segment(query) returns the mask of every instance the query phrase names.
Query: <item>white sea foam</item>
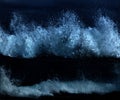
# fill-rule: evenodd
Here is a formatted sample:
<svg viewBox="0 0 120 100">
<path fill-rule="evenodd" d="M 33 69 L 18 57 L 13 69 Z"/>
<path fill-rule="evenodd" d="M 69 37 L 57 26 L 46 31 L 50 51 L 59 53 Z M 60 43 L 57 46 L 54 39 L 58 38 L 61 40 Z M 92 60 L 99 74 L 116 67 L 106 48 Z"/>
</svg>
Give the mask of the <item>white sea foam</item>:
<svg viewBox="0 0 120 100">
<path fill-rule="evenodd" d="M 56 93 L 64 92 L 77 94 L 82 93 L 89 94 L 94 93 L 98 93 L 103 94 L 108 93 L 114 91 L 118 91 L 118 86 L 117 88 L 116 84 L 110 83 L 103 83 L 95 82 L 87 80 L 82 80 L 70 81 L 64 82 L 66 81 L 60 81 L 50 80 L 44 81 L 40 83 L 36 84 L 32 86 L 18 86 L 13 83 L 7 75 L 6 76 L 5 69 L 4 71 L 1 67 L 0 69 L 0 94 L 12 96 L 19 97 L 32 97 L 49 96 L 53 96 L 55 92 Z"/>
<path fill-rule="evenodd" d="M 58 56 L 69 57 L 73 57 L 78 56 L 76 57 L 91 55 L 89 54 L 93 54 L 96 56 L 111 56 L 119 58 L 120 56 L 120 36 L 115 24 L 110 18 L 102 16 L 99 17 L 95 24 L 95 27 L 83 27 L 83 25 L 81 25 L 81 22 L 75 14 L 70 12 L 66 12 L 60 19 L 58 23 L 60 24 L 55 26 L 49 25 L 47 26 L 49 27 L 43 27 L 40 25 L 29 24 L 25 24 L 23 19 L 19 16 L 14 14 L 12 21 L 11 19 L 10 27 L 13 32 L 11 36 L 9 33 L 8 35 L 6 31 L 1 28 L 0 29 L 0 53 L 11 57 L 22 56 L 20 57 L 28 58 L 35 57 L 43 52 L 44 52 Z"/>
</svg>

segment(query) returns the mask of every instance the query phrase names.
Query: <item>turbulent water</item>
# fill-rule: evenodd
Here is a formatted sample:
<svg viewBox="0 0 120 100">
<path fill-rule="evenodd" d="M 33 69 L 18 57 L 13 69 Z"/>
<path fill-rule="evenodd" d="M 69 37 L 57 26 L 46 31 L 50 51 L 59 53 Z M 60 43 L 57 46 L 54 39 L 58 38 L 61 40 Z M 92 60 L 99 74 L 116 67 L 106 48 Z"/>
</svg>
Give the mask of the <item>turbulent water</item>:
<svg viewBox="0 0 120 100">
<path fill-rule="evenodd" d="M 13 57 L 17 57 L 19 56 L 25 58 L 31 58 L 38 57 L 36 56 L 43 54 L 41 53 L 51 54 L 55 56 L 61 56 L 65 58 L 69 58 L 80 57 L 85 56 L 85 57 L 89 56 L 106 57 L 104 56 L 111 57 L 120 58 L 120 38 L 118 30 L 115 23 L 108 17 L 102 16 L 101 16 L 95 20 L 95 24 L 94 27 L 86 27 L 83 23 L 78 17 L 78 16 L 73 13 L 69 12 L 66 12 L 63 16 L 59 18 L 58 22 L 54 25 L 49 25 L 46 27 L 42 27 L 41 25 L 35 24 L 25 24 L 24 21 L 21 16 L 14 14 L 10 24 L 10 33 L 7 31 L 3 30 L 1 25 L 0 32 L 0 53 L 3 55 Z M 115 72 L 118 76 L 113 83 L 95 82 L 91 80 L 87 80 L 63 81 L 49 80 L 36 84 L 32 86 L 19 86 L 13 83 L 10 78 L 2 67 L 0 67 L 0 94 L 1 94 L 20 97 L 38 97 L 48 95 L 53 95 L 53 93 L 65 92 L 72 93 L 101 93 L 101 94 L 110 92 L 115 91 L 120 91 L 119 83 L 120 75 L 120 70 L 118 66 L 117 65 Z"/>
<path fill-rule="evenodd" d="M 71 57 L 76 57 L 93 55 L 98 56 L 108 56 L 120 58 L 120 38 L 118 30 L 114 22 L 108 17 L 100 16 L 100 17 L 96 19 L 94 27 L 85 27 L 85 26 L 74 13 L 68 12 L 66 12 L 61 18 L 60 16 L 58 23 L 55 25 L 50 25 L 46 27 L 42 27 L 41 25 L 27 24 L 24 23 L 24 21 L 21 16 L 16 15 L 14 14 L 13 18 L 11 21 L 10 26 L 10 30 L 13 32 L 10 34 L 6 32 L 6 31 L 1 28 L 0 29 L 0 53 L 7 56 L 14 57 L 20 56 L 26 58 L 30 58 L 35 57 L 43 53 L 43 52 L 47 54 L 52 54 L 56 56 Z"/>
<path fill-rule="evenodd" d="M 62 81 L 50 80 L 44 81 L 40 83 L 36 84 L 32 86 L 18 86 L 13 83 L 7 75 L 6 76 L 5 69 L 4 71 L 1 67 L 0 72 L 1 72 L 0 75 L 0 84 L 1 82 L 0 89 L 0 93 L 6 95 L 14 96 L 19 97 L 32 97 L 49 96 L 47 95 L 53 96 L 54 93 L 57 93 L 64 92 L 77 94 L 79 93 L 83 93 L 87 94 L 94 93 L 98 93 L 102 94 L 107 93 L 114 91 L 120 91 L 119 83 L 104 83 L 96 82 L 88 80 L 84 80 L 68 81 L 66 82 Z"/>
</svg>

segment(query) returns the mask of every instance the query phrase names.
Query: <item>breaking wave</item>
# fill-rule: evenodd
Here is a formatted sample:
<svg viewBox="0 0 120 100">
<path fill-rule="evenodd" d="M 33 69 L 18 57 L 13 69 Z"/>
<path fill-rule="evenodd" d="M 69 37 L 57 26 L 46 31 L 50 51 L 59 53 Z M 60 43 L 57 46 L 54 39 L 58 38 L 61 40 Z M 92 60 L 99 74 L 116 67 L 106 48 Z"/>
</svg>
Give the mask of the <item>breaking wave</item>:
<svg viewBox="0 0 120 100">
<path fill-rule="evenodd" d="M 52 54 L 57 56 L 70 57 L 76 57 L 93 55 L 98 56 L 108 56 L 120 58 L 120 38 L 118 30 L 116 27 L 115 23 L 109 18 L 108 17 L 100 16 L 96 22 L 94 27 L 84 27 L 81 22 L 75 14 L 70 12 L 66 12 L 63 16 L 59 18 L 58 24 L 54 25 L 50 25 L 47 27 L 42 27 L 41 25 L 29 24 L 25 24 L 21 17 L 17 15 L 14 14 L 13 18 L 11 21 L 10 25 L 10 29 L 13 33 L 10 34 L 1 28 L 0 29 L 0 53 L 7 56 L 14 57 L 20 56 L 26 58 L 30 58 L 35 57 L 43 53 L 44 52 L 48 54 Z"/>
<path fill-rule="evenodd" d="M 77 94 L 79 93 L 83 93 L 87 94 L 96 93 L 103 94 L 108 93 L 114 91 L 118 91 L 120 90 L 119 86 L 118 84 L 118 87 L 116 83 L 103 83 L 97 82 L 86 80 L 67 81 L 67 82 L 62 81 L 50 80 L 44 81 L 40 83 L 36 84 L 32 86 L 18 86 L 14 84 L 6 74 L 5 70 L 2 68 L 0 68 L 0 94 L 12 96 L 19 97 L 32 97 L 37 98 L 41 96 L 53 96 L 55 92 L 56 93 L 64 92 Z"/>
</svg>

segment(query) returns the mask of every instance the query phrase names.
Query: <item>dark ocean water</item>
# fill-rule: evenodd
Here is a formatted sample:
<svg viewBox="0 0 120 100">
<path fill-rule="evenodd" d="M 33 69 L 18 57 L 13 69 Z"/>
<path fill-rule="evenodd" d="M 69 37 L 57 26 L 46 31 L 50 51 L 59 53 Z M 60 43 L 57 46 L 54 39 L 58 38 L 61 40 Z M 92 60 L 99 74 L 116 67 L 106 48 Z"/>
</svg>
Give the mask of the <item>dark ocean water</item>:
<svg viewBox="0 0 120 100">
<path fill-rule="evenodd" d="M 120 14 L 120 4 L 119 0 L 97 0 L 83 0 L 74 0 L 68 1 L 52 0 L 48 1 L 48 0 L 42 1 L 36 0 L 36 2 L 33 0 L 30 1 L 26 0 L 22 1 L 8 0 L 1 0 L 0 3 L 0 68 L 0 100 L 9 100 L 36 99 L 77 99 L 89 99 L 107 99 L 113 97 L 120 97 L 120 56 Z"/>
</svg>

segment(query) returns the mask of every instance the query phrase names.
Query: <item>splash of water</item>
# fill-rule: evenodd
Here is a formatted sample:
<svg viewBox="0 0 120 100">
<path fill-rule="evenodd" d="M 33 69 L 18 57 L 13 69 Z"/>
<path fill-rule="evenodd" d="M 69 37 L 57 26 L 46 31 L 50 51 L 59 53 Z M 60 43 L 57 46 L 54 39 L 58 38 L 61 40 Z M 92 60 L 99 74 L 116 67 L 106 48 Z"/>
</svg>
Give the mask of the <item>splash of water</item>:
<svg viewBox="0 0 120 100">
<path fill-rule="evenodd" d="M 36 84 L 32 86 L 18 86 L 14 84 L 6 74 L 5 70 L 2 68 L 0 68 L 0 94 L 9 95 L 9 96 L 22 97 L 32 97 L 49 96 L 53 96 L 55 92 L 56 93 L 63 92 L 72 93 L 76 94 L 81 93 L 89 94 L 94 93 L 98 93 L 103 94 L 108 93 L 114 91 L 118 91 L 118 87 L 117 89 L 116 84 L 108 83 L 100 83 L 92 81 L 86 80 L 81 80 L 80 82 L 80 80 L 64 82 L 65 81 L 60 81 L 50 80 L 44 81 L 40 83 Z"/>
<path fill-rule="evenodd" d="M 28 58 L 35 57 L 44 52 L 58 56 L 69 57 L 81 56 L 85 56 L 93 54 L 96 56 L 111 56 L 119 58 L 120 56 L 120 40 L 119 33 L 116 27 L 115 28 L 115 23 L 107 17 L 101 16 L 98 19 L 95 24 L 95 27 L 82 27 L 81 22 L 75 14 L 70 12 L 66 12 L 60 19 L 59 21 L 59 25 L 54 26 L 50 25 L 47 27 L 43 27 L 40 25 L 36 25 L 32 24 L 26 25 L 20 16 L 18 16 L 14 14 L 12 21 L 11 19 L 10 27 L 13 32 L 12 36 L 6 32 L 1 27 L 0 30 L 0 53 L 11 57 L 15 57 L 20 56 L 26 58 Z"/>
</svg>

